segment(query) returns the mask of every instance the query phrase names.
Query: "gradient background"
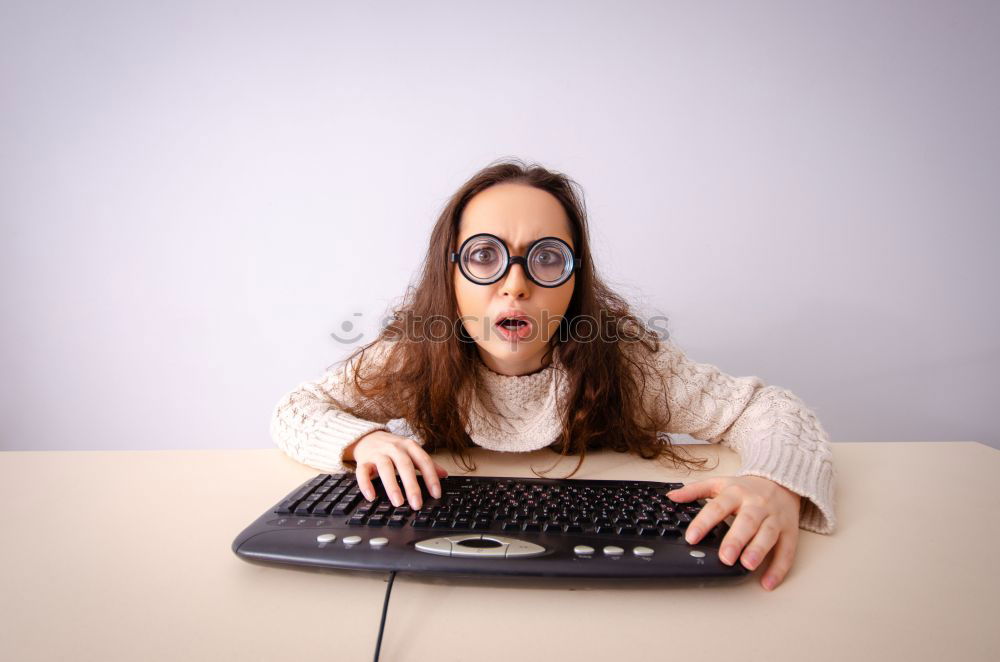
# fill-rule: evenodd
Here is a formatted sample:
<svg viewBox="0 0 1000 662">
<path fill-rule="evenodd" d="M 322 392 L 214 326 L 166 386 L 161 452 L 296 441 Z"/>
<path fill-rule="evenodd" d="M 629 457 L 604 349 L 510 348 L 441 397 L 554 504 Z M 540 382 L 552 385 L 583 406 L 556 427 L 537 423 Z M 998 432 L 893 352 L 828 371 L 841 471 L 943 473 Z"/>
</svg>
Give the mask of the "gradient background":
<svg viewBox="0 0 1000 662">
<path fill-rule="evenodd" d="M 1000 239 L 1000 2 L 176 2 L 13 2 L 0 2 L 0 404 L 2 449 L 269 448 L 268 420 L 279 397 L 367 341 L 417 272 L 432 226 L 448 197 L 474 172 L 499 157 L 516 156 L 566 173 L 584 188 L 599 272 L 646 315 L 666 315 L 671 334 L 692 359 L 789 388 L 811 406 L 835 441 L 978 440 L 1000 448 L 993 412 L 1000 394 L 996 254 Z M 352 346 L 334 341 L 332 333 L 364 337 Z"/>
</svg>

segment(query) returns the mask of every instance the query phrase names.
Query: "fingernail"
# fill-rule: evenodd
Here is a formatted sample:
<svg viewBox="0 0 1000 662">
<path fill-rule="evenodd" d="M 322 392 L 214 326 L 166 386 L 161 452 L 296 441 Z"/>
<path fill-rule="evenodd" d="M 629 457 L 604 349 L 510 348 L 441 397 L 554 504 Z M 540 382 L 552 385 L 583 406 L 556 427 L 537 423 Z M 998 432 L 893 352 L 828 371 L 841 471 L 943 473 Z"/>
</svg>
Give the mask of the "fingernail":
<svg viewBox="0 0 1000 662">
<path fill-rule="evenodd" d="M 696 529 L 692 528 L 688 528 L 686 535 L 686 541 L 693 544 L 699 538 L 700 532 Z"/>
<path fill-rule="evenodd" d="M 434 498 L 440 498 L 441 496 L 441 491 L 439 487 L 435 487 L 432 491 Z"/>
<path fill-rule="evenodd" d="M 763 584 L 766 589 L 769 590 L 773 589 L 776 583 L 776 581 L 774 578 L 769 576 L 763 580 Z"/>
<path fill-rule="evenodd" d="M 751 551 L 747 553 L 746 558 L 747 562 L 751 567 L 755 567 L 759 559 L 757 553 Z"/>
<path fill-rule="evenodd" d="M 727 547 L 722 550 L 721 555 L 720 555 L 723 561 L 727 564 L 732 564 L 733 560 L 736 555 L 736 550 L 732 547 Z"/>
</svg>

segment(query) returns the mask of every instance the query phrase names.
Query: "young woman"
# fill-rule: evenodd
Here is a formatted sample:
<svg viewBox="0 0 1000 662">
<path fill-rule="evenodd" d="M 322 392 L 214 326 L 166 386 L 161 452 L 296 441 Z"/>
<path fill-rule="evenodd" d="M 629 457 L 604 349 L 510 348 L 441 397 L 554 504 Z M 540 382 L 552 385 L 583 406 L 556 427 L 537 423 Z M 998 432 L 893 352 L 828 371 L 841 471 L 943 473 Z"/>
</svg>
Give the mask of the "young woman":
<svg viewBox="0 0 1000 662">
<path fill-rule="evenodd" d="M 365 498 L 374 499 L 372 476 L 378 475 L 395 507 L 404 504 L 396 473 L 414 510 L 422 506 L 418 469 L 433 497 L 440 497 L 440 478 L 448 474 L 429 454 L 444 448 L 473 470 L 465 449 L 473 444 L 500 452 L 525 452 L 547 447 L 561 454 L 579 454 L 578 468 L 588 449 L 609 448 L 692 468 L 706 463 L 685 458 L 682 446 L 672 445 L 669 433 L 685 434 L 734 449 L 741 457 L 740 474 L 692 483 L 668 495 L 676 502 L 711 499 L 687 528 L 686 541 L 694 543 L 730 514 L 737 514 L 719 550 L 722 561 L 756 569 L 770 552 L 772 561 L 761 582 L 769 591 L 782 581 L 793 562 L 800 528 L 826 534 L 834 531 L 834 469 L 828 436 L 812 412 L 791 392 L 753 377 L 731 377 L 709 364 L 692 363 L 674 342 L 661 339 L 629 311 L 629 306 L 600 280 L 592 260 L 584 208 L 571 179 L 540 167 L 513 161 L 494 164 L 477 173 L 453 195 L 433 229 L 419 282 L 377 338 L 316 380 L 304 382 L 280 400 L 272 416 L 271 433 L 278 446 L 294 459 L 322 471 L 353 470 Z M 400 419 L 408 429 L 395 435 L 387 424 Z"/>
</svg>

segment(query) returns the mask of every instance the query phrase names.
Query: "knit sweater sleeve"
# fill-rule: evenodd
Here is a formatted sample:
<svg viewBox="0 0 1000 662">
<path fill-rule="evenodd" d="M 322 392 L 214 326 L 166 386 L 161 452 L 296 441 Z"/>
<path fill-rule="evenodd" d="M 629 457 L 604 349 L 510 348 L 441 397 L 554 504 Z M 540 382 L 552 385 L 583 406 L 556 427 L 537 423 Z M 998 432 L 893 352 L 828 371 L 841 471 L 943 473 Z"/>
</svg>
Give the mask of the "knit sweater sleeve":
<svg viewBox="0 0 1000 662">
<path fill-rule="evenodd" d="M 832 534 L 836 527 L 835 502 L 835 471 L 829 437 L 814 414 L 801 399 L 787 389 L 767 384 L 756 376 L 736 377 L 725 374 L 712 364 L 692 362 L 672 340 L 666 340 L 656 358 L 665 381 L 666 391 L 662 385 L 647 388 L 648 406 L 661 408 L 668 405 L 671 417 L 665 433 L 689 434 L 696 439 L 721 444 L 736 451 L 741 459 L 740 476 L 751 475 L 768 478 L 803 497 L 800 519 L 800 528 L 823 534 Z"/>
<path fill-rule="evenodd" d="M 352 387 L 353 377 L 357 362 L 356 358 L 350 362 L 344 361 L 324 373 L 321 377 L 301 383 L 279 400 L 271 415 L 270 432 L 274 443 L 293 459 L 321 471 L 333 473 L 356 469 L 356 463 L 343 460 L 343 452 L 350 445 L 371 432 L 378 430 L 390 431 L 387 422 L 394 417 L 378 402 L 360 399 Z M 376 345 L 365 353 L 364 362 L 372 360 L 377 367 L 384 361 L 383 348 Z M 348 413 L 347 408 L 356 413 Z"/>
</svg>

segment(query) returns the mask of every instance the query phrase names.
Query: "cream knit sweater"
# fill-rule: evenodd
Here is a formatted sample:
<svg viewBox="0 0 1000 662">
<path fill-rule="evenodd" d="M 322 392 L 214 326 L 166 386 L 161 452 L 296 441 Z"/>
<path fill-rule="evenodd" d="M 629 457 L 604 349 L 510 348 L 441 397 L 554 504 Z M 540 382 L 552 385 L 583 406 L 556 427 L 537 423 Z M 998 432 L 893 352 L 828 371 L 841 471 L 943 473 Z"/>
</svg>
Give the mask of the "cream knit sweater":
<svg viewBox="0 0 1000 662">
<path fill-rule="evenodd" d="M 734 449 L 742 459 L 738 475 L 762 476 L 778 483 L 803 497 L 799 527 L 825 535 L 835 531 L 835 474 L 829 437 L 811 410 L 794 393 L 780 387 L 766 385 L 759 377 L 735 377 L 722 373 L 715 365 L 692 362 L 672 340 L 665 340 L 656 356 L 656 366 L 666 378 L 666 390 L 659 379 L 650 379 L 644 397 L 647 408 L 669 407 L 672 415 L 665 433 L 684 434 Z M 374 430 L 385 430 L 422 442 L 401 419 L 396 420 L 376 403 L 357 401 L 348 385 L 353 366 L 344 361 L 318 379 L 304 382 L 282 397 L 273 411 L 270 429 L 274 443 L 293 459 L 326 473 L 348 470 L 341 458 L 345 447 Z M 557 440 L 560 428 L 555 406 L 566 393 L 566 382 L 557 359 L 552 365 L 526 376 L 504 376 L 479 363 L 489 399 L 504 416 L 500 421 L 476 407 L 469 414 L 469 434 L 474 444 L 499 452 L 524 452 L 542 449 Z M 331 395 L 365 413 L 363 418 L 338 409 L 330 402 Z M 377 344 L 366 355 L 381 361 L 383 346 Z"/>
</svg>

